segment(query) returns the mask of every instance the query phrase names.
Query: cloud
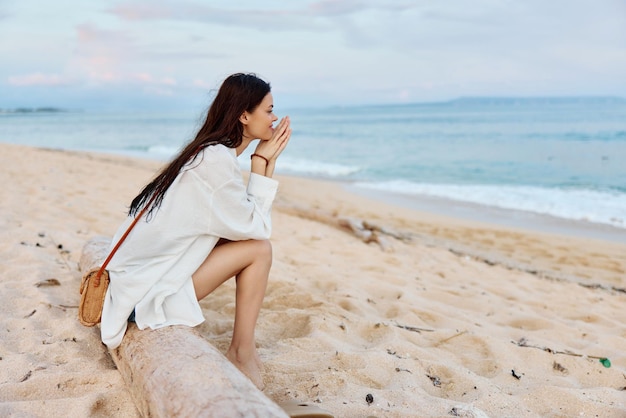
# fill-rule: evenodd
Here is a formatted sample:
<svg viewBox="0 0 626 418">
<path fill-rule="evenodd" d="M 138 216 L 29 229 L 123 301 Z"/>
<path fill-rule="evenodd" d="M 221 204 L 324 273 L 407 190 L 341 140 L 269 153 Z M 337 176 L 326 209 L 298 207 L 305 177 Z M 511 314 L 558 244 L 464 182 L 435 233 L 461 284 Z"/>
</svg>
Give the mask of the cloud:
<svg viewBox="0 0 626 418">
<path fill-rule="evenodd" d="M 479 59 L 484 61 L 532 64 L 538 68 L 550 62 L 557 68 L 560 62 L 556 59 L 559 49 L 577 49 L 580 55 L 593 60 L 600 46 L 613 45 L 624 52 L 623 41 L 626 35 L 626 3 L 610 0 L 591 7 L 584 1 L 555 0 L 548 2 L 533 0 L 522 2 L 483 0 L 475 0 L 471 7 L 459 0 L 452 0 L 447 2 L 424 2 L 412 7 L 404 7 L 398 2 L 394 8 L 368 9 L 343 20 L 341 25 L 336 26 L 349 48 L 375 51 L 382 54 L 391 51 L 413 57 L 413 62 L 428 62 L 427 67 L 432 67 L 438 62 L 462 66 L 464 62 Z"/>
<path fill-rule="evenodd" d="M 134 21 L 165 20 L 177 20 L 210 23 L 227 26 L 239 26 L 267 31 L 297 30 L 316 31 L 328 30 L 329 26 L 326 18 L 349 15 L 369 9 L 379 7 L 373 2 L 358 0 L 324 0 L 315 2 L 304 8 L 296 9 L 240 9 L 235 8 L 229 9 L 212 7 L 198 2 L 188 1 L 162 1 L 157 4 L 144 0 L 138 0 L 133 2 L 126 2 L 111 8 L 108 11 L 123 20 Z"/>
<path fill-rule="evenodd" d="M 334 16 L 349 15 L 357 13 L 361 13 L 369 10 L 380 11 L 401 12 L 406 10 L 419 8 L 416 4 L 408 1 L 386 1 L 383 5 L 381 1 L 373 0 L 368 1 L 360 0 L 321 0 L 310 4 L 304 11 L 304 15 L 330 17 Z"/>
<path fill-rule="evenodd" d="M 111 84 L 124 85 L 137 85 L 146 88 L 154 88 L 154 91 L 162 91 L 179 85 L 179 81 L 172 77 L 161 77 L 150 73 L 144 72 L 137 73 L 124 71 L 119 71 L 113 72 L 112 71 L 93 71 L 85 73 L 85 81 L 91 84 L 104 85 Z"/>
<path fill-rule="evenodd" d="M 120 3 L 106 10 L 124 21 L 181 21 L 260 30 L 266 33 L 288 31 L 299 33 L 313 32 L 323 34 L 323 38 L 332 33 L 340 34 L 343 46 L 356 49 L 375 48 L 390 48 L 417 51 L 434 48 L 457 49 L 477 42 L 498 43 L 502 44 L 513 38 L 523 40 L 523 36 L 532 35 L 526 28 L 533 27 L 533 31 L 541 30 L 544 24 L 532 26 L 536 20 L 537 7 L 520 5 L 509 2 L 495 2 L 491 0 L 476 0 L 476 7 L 467 7 L 466 3 L 459 0 L 443 3 L 420 3 L 403 0 L 381 2 L 373 0 L 320 0 L 303 5 L 285 2 L 281 8 L 256 9 L 248 7 L 231 8 L 213 7 L 196 0 L 165 0 L 157 3 L 146 0 L 136 0 Z M 507 15 L 511 19 L 502 19 Z M 314 42 L 309 35 L 309 42 Z"/>
<path fill-rule="evenodd" d="M 131 39 L 125 34 L 117 31 L 104 30 L 92 24 L 80 24 L 75 27 L 76 35 L 76 44 L 74 52 L 74 61 L 70 67 L 78 76 L 84 78 L 87 83 L 91 85 L 96 85 L 116 83 L 121 80 L 120 69 L 120 65 L 125 61 L 124 57 L 127 53 L 127 48 L 122 48 L 123 45 L 127 45 L 131 43 Z"/>
<path fill-rule="evenodd" d="M 84 24 L 80 24 L 75 27 L 77 36 L 78 46 L 81 52 L 98 50 L 99 51 L 106 50 L 111 52 L 120 51 L 119 46 L 124 45 L 128 46 L 133 44 L 133 38 L 125 32 L 121 31 L 108 30 L 102 29 L 93 24 L 86 23 Z"/>
<path fill-rule="evenodd" d="M 142 84 L 158 85 L 165 86 L 173 86 L 177 85 L 177 81 L 173 78 L 169 77 L 163 77 L 159 78 L 155 77 L 151 74 L 147 73 L 138 73 L 132 75 L 131 79 Z"/>
<path fill-rule="evenodd" d="M 57 86 L 62 86 L 71 84 L 69 80 L 62 76 L 55 74 L 31 73 L 33 74 L 28 74 L 8 77 L 8 84 L 14 86 L 20 87 L 37 86 L 46 86 L 50 87 Z"/>
<path fill-rule="evenodd" d="M 88 57 L 99 56 L 98 66 L 104 64 L 103 58 L 108 57 L 109 62 L 152 60 L 157 60 L 177 62 L 183 61 L 226 58 L 226 54 L 210 52 L 186 51 L 180 49 L 181 45 L 172 43 L 169 48 L 162 42 L 155 45 L 137 39 L 131 33 L 124 31 L 102 29 L 95 25 L 86 23 L 75 26 L 78 40 L 77 49 L 77 55 Z"/>
<path fill-rule="evenodd" d="M 334 16 L 351 14 L 360 11 L 369 7 L 367 2 L 359 0 L 324 0 L 311 3 L 306 10 L 310 15 L 323 16 Z"/>
<path fill-rule="evenodd" d="M 175 59 L 182 59 L 187 60 L 197 58 L 191 55 L 176 51 L 170 54 L 166 52 L 154 52 L 138 46 L 134 38 L 124 31 L 105 30 L 93 24 L 83 24 L 76 26 L 78 42 L 76 52 L 77 65 L 86 76 L 89 82 L 96 84 L 111 84 L 128 83 L 155 86 L 174 86 L 178 84 L 172 76 L 157 76 L 149 72 L 136 70 L 137 66 L 156 67 L 146 63 L 146 60 L 157 58 L 162 60 Z"/>
<path fill-rule="evenodd" d="M 284 45 L 298 45 L 299 50 L 314 48 L 318 50 L 318 54 L 325 56 L 327 50 L 335 50 L 344 48 L 364 50 L 371 47 L 405 49 L 412 39 L 416 38 L 415 22 L 424 6 L 407 0 L 391 0 L 383 3 L 376 0 L 321 0 L 308 3 L 304 2 L 285 2 L 278 8 L 256 9 L 252 6 L 213 7 L 197 0 L 165 0 L 157 3 L 145 0 L 136 0 L 119 3 L 106 11 L 125 21 L 140 22 L 172 22 L 181 21 L 199 24 L 192 29 L 199 33 L 213 26 L 221 27 L 234 32 L 234 28 L 241 28 L 245 31 L 253 30 L 262 31 L 264 36 L 270 37 L 270 33 L 290 32 L 294 34 L 288 39 L 274 39 Z M 224 42 L 237 39 L 237 35 L 230 35 Z M 399 31 L 405 39 L 397 42 Z M 223 56 L 209 56 L 207 58 L 227 58 Z"/>
<path fill-rule="evenodd" d="M 158 3 L 153 6 L 147 3 L 141 3 L 130 4 L 126 3 L 117 5 L 107 10 L 110 13 L 123 20 L 133 21 L 165 19 L 172 17 L 169 8 L 164 8 L 163 5 Z"/>
<path fill-rule="evenodd" d="M 590 6 L 587 0 L 525 0 L 474 0 L 470 6 L 465 0 L 438 2 L 407 0 L 306 0 L 290 2 L 209 2 L 202 0 L 99 0 L 95 7 L 77 7 L 70 14 L 46 3 L 36 10 L 17 1 L 0 0 L 0 30 L 12 41 L 0 48 L 0 81 L 20 92 L 43 90 L 25 86 L 60 86 L 67 84 L 90 92 L 122 92 L 156 99 L 156 95 L 190 95 L 215 88 L 227 73 L 252 70 L 273 81 L 276 89 L 283 88 L 280 96 L 331 103 L 422 100 L 426 97 L 446 97 L 461 94 L 523 93 L 558 88 L 575 92 L 601 84 L 623 92 L 626 69 L 626 1 L 606 0 Z M 57 95 L 60 89 L 50 88 Z"/>
<path fill-rule="evenodd" d="M 44 86 L 46 87 L 65 86 L 72 84 L 80 84 L 96 82 L 98 84 L 130 84 L 139 85 L 147 89 L 162 92 L 167 90 L 167 88 L 176 86 L 180 83 L 174 77 L 159 77 L 149 73 L 144 72 L 138 73 L 118 73 L 102 71 L 84 73 L 82 77 L 78 78 L 64 75 L 36 73 L 12 76 L 8 77 L 7 81 L 9 85 L 17 87 Z M 95 59 L 92 64 L 96 63 L 99 60 Z"/>
<path fill-rule="evenodd" d="M 411 2 L 402 0 L 386 1 L 384 5 L 375 0 L 322 0 L 313 2 L 303 8 L 265 9 L 237 8 L 226 9 L 207 6 L 201 2 L 190 0 L 183 0 L 179 1 L 167 0 L 157 3 L 146 0 L 134 0 L 125 2 L 107 10 L 122 19 L 134 21 L 147 20 L 194 20 L 211 21 L 216 23 L 233 24 L 242 23 L 247 25 L 255 22 L 269 30 L 273 29 L 271 22 L 265 19 L 281 19 L 290 20 L 297 19 L 299 24 L 312 17 L 329 17 L 349 15 L 369 10 L 402 11 L 418 7 Z M 290 3 L 284 3 L 287 7 Z"/>
<path fill-rule="evenodd" d="M 109 9 L 109 12 L 123 20 L 134 21 L 165 20 L 175 20 L 198 21 L 210 22 L 228 24 L 247 21 L 251 16 L 252 12 L 244 10 L 226 10 L 187 1 L 174 2 L 172 1 L 163 1 L 156 4 L 150 1 L 140 0 L 141 1 L 126 2 Z M 260 21 L 263 16 L 271 15 L 273 13 L 264 11 L 257 14 Z"/>
<path fill-rule="evenodd" d="M 162 51 L 144 50 L 142 51 L 137 51 L 137 56 L 141 58 L 168 61 L 183 62 L 187 62 L 195 60 L 220 59 L 229 57 L 229 55 L 224 53 L 204 52 L 167 51 Z"/>
<path fill-rule="evenodd" d="M 175 77 L 175 67 L 170 68 L 147 61 L 138 57 L 151 55 L 142 51 L 135 42 L 133 37 L 124 31 L 104 30 L 95 24 L 81 24 L 74 27 L 74 42 L 67 60 L 52 65 L 45 60 L 34 60 L 29 65 L 30 69 L 5 69 L 4 74 L 0 76 L 7 85 L 19 89 L 25 89 L 31 87 L 42 87 L 47 88 L 60 87 L 99 89 L 106 89 L 113 87 L 146 92 L 151 95 L 172 95 L 172 90 L 184 84 Z M 185 61 L 194 58 L 186 57 Z"/>
</svg>

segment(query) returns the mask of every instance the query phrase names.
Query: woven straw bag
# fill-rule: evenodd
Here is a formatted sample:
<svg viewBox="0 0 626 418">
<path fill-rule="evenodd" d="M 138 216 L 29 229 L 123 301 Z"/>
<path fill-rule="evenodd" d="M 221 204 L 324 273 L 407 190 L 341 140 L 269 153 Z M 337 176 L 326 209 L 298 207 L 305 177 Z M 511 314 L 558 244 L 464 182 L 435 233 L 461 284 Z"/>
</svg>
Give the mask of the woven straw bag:
<svg viewBox="0 0 626 418">
<path fill-rule="evenodd" d="M 89 327 L 93 327 L 101 322 L 102 311 L 108 287 L 110 282 L 109 273 L 106 268 L 113 256 L 127 237 L 140 218 L 142 217 L 155 198 L 156 194 L 154 194 L 150 201 L 135 218 L 108 256 L 101 267 L 95 268 L 86 273 L 82 278 L 79 292 L 81 296 L 78 311 L 78 318 L 82 325 Z"/>
<path fill-rule="evenodd" d="M 78 316 L 82 325 L 89 327 L 95 326 L 96 324 L 100 323 L 104 301 L 110 280 L 108 271 L 101 268 L 94 268 L 85 274 L 82 279 L 80 289 L 81 298 L 79 303 Z"/>
</svg>

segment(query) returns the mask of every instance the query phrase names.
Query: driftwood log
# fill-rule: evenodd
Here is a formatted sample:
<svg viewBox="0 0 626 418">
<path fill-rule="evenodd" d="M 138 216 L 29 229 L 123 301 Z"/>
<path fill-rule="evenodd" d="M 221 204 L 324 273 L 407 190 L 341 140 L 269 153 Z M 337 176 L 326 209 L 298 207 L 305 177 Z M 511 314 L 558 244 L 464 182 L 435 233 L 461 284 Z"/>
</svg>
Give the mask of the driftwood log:
<svg viewBox="0 0 626 418">
<path fill-rule="evenodd" d="M 153 330 L 139 330 L 134 324 L 130 324 L 120 347 L 109 351 L 126 384 L 140 413 L 146 417 L 288 417 L 284 410 L 267 397 L 222 354 L 192 328 L 183 326 L 174 326 Z M 106 258 L 111 239 L 98 237 L 86 242 L 79 264 L 82 273 L 100 265 Z"/>
<path fill-rule="evenodd" d="M 294 216 L 326 224 L 351 233 L 365 243 L 375 243 L 379 245 L 382 250 L 389 252 L 394 250 L 391 241 L 386 238 L 391 237 L 406 242 L 413 240 L 410 234 L 398 232 L 385 227 L 382 227 L 371 222 L 357 218 L 340 216 L 338 214 L 318 209 L 314 209 L 306 207 L 301 207 L 294 205 L 277 205 L 281 212 Z"/>
</svg>

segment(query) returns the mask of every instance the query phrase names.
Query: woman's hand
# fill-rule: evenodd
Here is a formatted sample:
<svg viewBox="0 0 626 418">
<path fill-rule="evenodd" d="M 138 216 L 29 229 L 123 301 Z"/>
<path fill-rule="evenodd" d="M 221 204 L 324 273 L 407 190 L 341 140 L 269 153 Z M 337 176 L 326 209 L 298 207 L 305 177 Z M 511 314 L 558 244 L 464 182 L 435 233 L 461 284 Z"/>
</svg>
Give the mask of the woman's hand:
<svg viewBox="0 0 626 418">
<path fill-rule="evenodd" d="M 254 153 L 266 158 L 270 164 L 274 163 L 287 145 L 291 135 L 290 119 L 288 115 L 281 120 L 275 129 L 271 138 L 265 141 L 261 140 L 257 146 Z"/>
<path fill-rule="evenodd" d="M 277 159 L 288 144 L 291 134 L 290 119 L 286 115 L 279 123 L 275 129 L 272 137 L 268 140 L 261 140 L 257 146 L 253 155 L 251 166 L 251 172 L 261 174 L 271 178 L 273 175 Z"/>
</svg>

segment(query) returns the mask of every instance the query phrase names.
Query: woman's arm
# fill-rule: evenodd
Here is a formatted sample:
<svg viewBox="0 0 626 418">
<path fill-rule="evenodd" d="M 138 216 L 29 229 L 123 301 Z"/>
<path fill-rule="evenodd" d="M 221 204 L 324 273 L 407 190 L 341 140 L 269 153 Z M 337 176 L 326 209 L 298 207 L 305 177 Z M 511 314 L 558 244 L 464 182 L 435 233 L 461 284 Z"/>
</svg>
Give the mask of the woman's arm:
<svg viewBox="0 0 626 418">
<path fill-rule="evenodd" d="M 213 193 L 210 200 L 209 214 L 208 233 L 228 240 L 235 241 L 250 239 L 268 239 L 271 234 L 271 208 L 279 183 L 275 180 L 252 172 L 246 186 L 241 179 L 235 179 L 225 184 Z"/>
</svg>

